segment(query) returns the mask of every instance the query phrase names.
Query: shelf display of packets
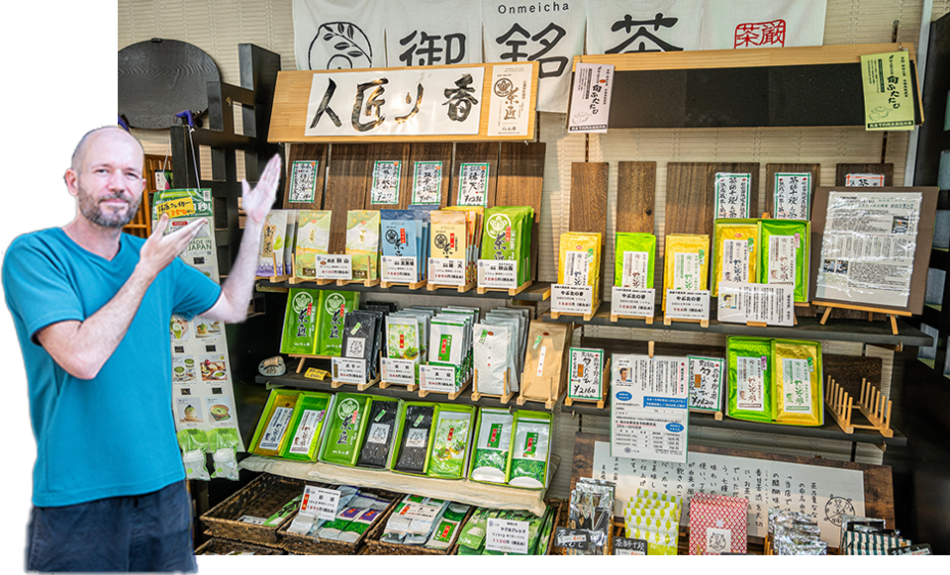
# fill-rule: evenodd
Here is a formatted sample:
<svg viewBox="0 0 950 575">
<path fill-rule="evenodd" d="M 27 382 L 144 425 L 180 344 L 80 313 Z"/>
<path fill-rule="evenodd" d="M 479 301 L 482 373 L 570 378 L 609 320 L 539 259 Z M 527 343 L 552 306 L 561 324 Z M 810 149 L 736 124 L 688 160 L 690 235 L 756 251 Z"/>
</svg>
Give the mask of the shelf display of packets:
<svg viewBox="0 0 950 575">
<path fill-rule="evenodd" d="M 461 206 L 452 206 L 442 209 L 450 213 L 455 211 L 463 213 L 465 217 L 466 235 L 466 248 L 465 252 L 466 266 L 466 283 L 471 283 L 476 281 L 477 277 L 477 261 L 480 251 L 485 208 L 481 207 Z"/>
<path fill-rule="evenodd" d="M 711 297 L 719 297 L 718 285 L 720 281 L 743 283 L 757 283 L 757 276 L 759 229 L 757 219 L 719 219 L 714 222 L 713 253 L 713 267 L 711 281 Z"/>
<path fill-rule="evenodd" d="M 353 280 L 373 280 L 378 279 L 378 262 L 380 239 L 380 212 L 376 210 L 350 210 L 347 214 L 345 253 L 351 255 L 352 273 Z"/>
<path fill-rule="evenodd" d="M 528 338 L 528 328 L 531 322 L 531 311 L 525 308 L 515 308 L 499 307 L 487 312 L 479 325 L 491 331 L 495 328 L 505 328 L 508 335 L 507 368 L 509 392 L 521 392 L 521 375 L 524 369 Z M 480 393 L 504 395 L 504 371 L 492 371 L 496 365 L 492 361 L 492 369 L 488 369 L 489 360 L 484 352 L 493 355 L 501 352 L 497 348 L 500 343 L 492 340 L 492 336 L 487 336 L 485 341 L 481 342 L 481 333 L 475 328 L 476 344 L 483 345 L 481 358 L 483 363 L 479 366 L 477 354 L 479 353 L 479 347 L 473 348 L 473 360 L 479 372 L 478 388 Z M 485 369 L 494 373 L 492 377 L 482 377 Z"/>
<path fill-rule="evenodd" d="M 419 546 L 429 549 L 446 550 L 452 547 L 459 534 L 460 527 L 471 508 L 464 504 L 415 495 L 407 495 L 397 505 L 388 519 L 379 541 L 383 543 Z"/>
<path fill-rule="evenodd" d="M 489 260 L 517 262 L 517 285 L 524 285 L 531 278 L 530 269 L 531 238 L 534 220 L 534 210 L 527 206 L 490 207 L 485 212 L 485 221 L 483 235 L 481 242 L 481 259 Z"/>
<path fill-rule="evenodd" d="M 297 210 L 270 210 L 267 214 L 262 232 L 262 238 L 256 275 L 260 277 L 271 277 L 284 275 L 289 273 L 294 253 L 293 248 L 297 225 Z"/>
<path fill-rule="evenodd" d="M 296 240 L 294 250 L 294 274 L 296 278 L 312 280 L 316 278 L 316 256 L 328 254 L 332 213 L 328 211 L 306 210 L 298 210 L 297 215 Z"/>
<path fill-rule="evenodd" d="M 481 408 L 479 412 L 477 428 L 468 477 L 474 481 L 503 484 L 521 488 L 542 489 L 547 485 L 548 463 L 550 457 L 551 413 L 518 410 L 513 414 L 504 409 Z"/>
<path fill-rule="evenodd" d="M 639 233 L 617 232 L 615 244 L 614 286 L 641 289 L 650 289 L 654 287 L 654 275 L 656 244 L 656 236 L 648 233 Z"/>
<path fill-rule="evenodd" d="M 376 379 L 379 369 L 379 359 L 385 312 L 365 309 L 348 312 L 344 317 L 344 325 L 341 357 L 360 359 L 366 362 L 366 381 L 372 381 Z M 337 373 L 332 375 L 336 379 Z"/>
<path fill-rule="evenodd" d="M 333 397 L 328 393 L 290 390 L 274 390 L 270 394 L 262 412 L 258 425 L 252 438 L 250 451 L 258 455 L 273 456 L 294 460 L 315 461 L 321 442 L 327 412 L 332 409 Z"/>
<path fill-rule="evenodd" d="M 487 550 L 487 528 L 489 519 L 495 519 L 513 521 L 523 521 L 528 523 L 527 555 L 544 555 L 548 553 L 551 536 L 557 516 L 557 508 L 555 503 L 547 506 L 543 515 L 539 517 L 529 512 L 521 510 L 501 510 L 482 507 L 476 509 L 462 527 L 458 540 L 458 555 L 502 555 L 501 551 Z"/>
<path fill-rule="evenodd" d="M 334 488 L 340 492 L 336 516 L 330 521 L 319 519 L 300 521 L 303 517 L 298 515 L 287 529 L 288 532 L 309 536 L 321 541 L 355 542 L 381 519 L 391 501 L 381 496 L 361 491 L 355 487 L 342 486 Z"/>
<path fill-rule="evenodd" d="M 624 507 L 625 537 L 647 541 L 647 555 L 676 555 L 678 546 L 679 524 L 682 507 L 682 498 L 640 488 L 637 493 Z"/>
<path fill-rule="evenodd" d="M 809 302 L 811 223 L 804 220 L 786 220 L 764 219 L 759 222 L 759 244 L 760 261 L 758 265 L 758 283 L 769 284 L 794 284 L 794 301 L 800 303 Z"/>
<path fill-rule="evenodd" d="M 357 310 L 359 303 L 359 292 L 352 292 L 290 288 L 283 327 L 280 349 L 280 353 L 294 355 L 319 355 L 340 357 L 342 353 L 345 314 Z"/>
<path fill-rule="evenodd" d="M 406 402 L 397 419 L 396 440 L 391 469 L 396 472 L 450 479 L 460 479 L 466 476 L 475 410 L 474 406 L 441 404 L 421 402 Z"/>
<path fill-rule="evenodd" d="M 397 418 L 401 411 L 402 401 L 394 398 L 346 393 L 340 393 L 335 396 L 335 401 L 328 415 L 323 444 L 319 453 L 319 461 L 352 467 L 357 466 L 376 468 L 388 468 L 393 451 Z"/>
<path fill-rule="evenodd" d="M 707 285 L 709 258 L 709 236 L 696 234 L 668 234 L 665 241 L 663 294 L 662 299 L 662 309 L 666 310 L 666 290 L 671 289 L 679 290 L 700 291 L 707 289 Z"/>
<path fill-rule="evenodd" d="M 433 317 L 430 323 L 430 330 L 428 350 L 428 364 L 450 366 L 455 367 L 455 391 L 459 390 L 465 382 L 470 379 L 473 367 L 473 360 L 472 327 L 476 321 L 479 311 L 454 308 L 443 308 L 442 312 Z"/>
<path fill-rule="evenodd" d="M 453 207 L 430 212 L 430 252 L 433 259 L 455 260 L 453 270 L 457 272 L 464 271 L 463 285 L 473 282 L 475 277 L 478 241 L 481 237 L 482 208 Z M 429 277 L 429 283 L 439 285 L 446 281 L 438 277 Z"/>
<path fill-rule="evenodd" d="M 768 507 L 768 539 L 771 545 L 772 554 L 779 555 L 826 555 L 828 544 L 820 539 L 820 528 L 811 515 L 807 514 Z"/>
<path fill-rule="evenodd" d="M 407 278 L 407 283 L 412 283 L 420 281 L 426 278 L 426 268 L 429 252 L 429 212 L 421 209 L 389 210 L 380 210 L 381 222 L 382 256 L 393 258 L 415 258 L 415 265 L 416 274 L 414 278 Z"/>
<path fill-rule="evenodd" d="M 820 342 L 743 337 L 728 337 L 727 342 L 727 415 L 732 418 L 758 422 L 808 426 L 823 426 L 822 350 Z"/>
<path fill-rule="evenodd" d="M 602 235 L 598 233 L 568 232 L 561 235 L 559 242 L 558 283 L 563 285 L 576 286 L 591 286 L 593 290 L 593 305 L 599 304 L 600 298 L 599 287 L 600 283 L 601 239 Z"/>
</svg>

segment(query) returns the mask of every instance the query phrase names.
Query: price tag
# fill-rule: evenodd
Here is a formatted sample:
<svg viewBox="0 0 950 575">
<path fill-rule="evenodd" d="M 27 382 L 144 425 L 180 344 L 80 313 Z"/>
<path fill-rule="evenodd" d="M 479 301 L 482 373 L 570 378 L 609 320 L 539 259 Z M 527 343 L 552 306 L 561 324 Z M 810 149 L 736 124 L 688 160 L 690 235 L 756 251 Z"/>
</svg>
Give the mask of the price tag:
<svg viewBox="0 0 950 575">
<path fill-rule="evenodd" d="M 760 322 L 769 325 L 790 326 L 794 325 L 794 285 L 776 284 L 752 284 L 728 282 L 719 282 L 720 291 L 718 301 L 717 317 L 720 322 L 745 323 L 750 322 Z"/>
<path fill-rule="evenodd" d="M 621 537 L 615 537 L 613 540 L 613 545 L 614 555 L 648 555 L 648 543 L 646 540 Z"/>
<path fill-rule="evenodd" d="M 485 288 L 515 289 L 519 287 L 517 282 L 518 270 L 518 262 L 515 260 L 486 260 L 480 259 L 478 262 L 478 287 Z"/>
<path fill-rule="evenodd" d="M 339 357 L 332 357 L 332 365 L 333 381 L 347 383 L 362 384 L 367 383 L 367 379 L 366 360 L 362 359 Z"/>
<path fill-rule="evenodd" d="M 591 313 L 593 306 L 593 286 L 571 286 L 560 284 L 552 284 L 551 301 L 551 311 L 561 313 L 571 313 L 586 314 Z"/>
<path fill-rule="evenodd" d="M 316 271 L 315 275 L 316 279 L 333 280 L 352 280 L 352 259 L 351 255 L 331 254 L 333 255 L 320 255 L 316 256 Z"/>
<path fill-rule="evenodd" d="M 457 391 L 456 384 L 456 372 L 457 368 L 453 366 L 435 365 L 420 365 L 420 386 L 422 390 L 453 393 Z"/>
<path fill-rule="evenodd" d="M 330 373 L 324 370 L 315 368 L 308 368 L 304 374 L 304 377 L 317 380 L 324 380 L 328 374 Z"/>
<path fill-rule="evenodd" d="M 381 256 L 381 279 L 383 282 L 402 283 L 414 283 L 418 281 L 417 262 L 417 257 L 391 256 Z"/>
<path fill-rule="evenodd" d="M 561 527 L 557 527 L 556 529 L 554 542 L 555 546 L 568 549 L 579 550 L 587 550 L 590 542 L 589 530 L 578 530 Z"/>
<path fill-rule="evenodd" d="M 692 320 L 709 320 L 709 312 L 710 292 L 706 290 L 699 291 L 679 290 L 668 289 L 665 314 L 665 318 Z"/>
<path fill-rule="evenodd" d="M 381 377 L 383 382 L 407 385 L 415 385 L 415 361 L 409 360 L 382 357 L 381 360 Z"/>
<path fill-rule="evenodd" d="M 314 517 L 321 520 L 332 521 L 335 519 L 339 505 L 340 492 L 335 490 L 306 485 L 300 509 L 299 514 Z"/>
<path fill-rule="evenodd" d="M 429 275 L 428 280 L 431 284 L 442 285 L 464 286 L 466 282 L 465 264 L 465 260 L 461 259 L 439 258 L 429 258 L 428 263 Z"/>
<path fill-rule="evenodd" d="M 640 289 L 615 286 L 612 288 L 611 311 L 611 315 L 616 315 L 640 317 L 654 317 L 655 289 Z"/>
<path fill-rule="evenodd" d="M 528 522 L 490 518 L 487 522 L 486 539 L 486 549 L 506 553 L 527 554 L 528 548 Z"/>
</svg>

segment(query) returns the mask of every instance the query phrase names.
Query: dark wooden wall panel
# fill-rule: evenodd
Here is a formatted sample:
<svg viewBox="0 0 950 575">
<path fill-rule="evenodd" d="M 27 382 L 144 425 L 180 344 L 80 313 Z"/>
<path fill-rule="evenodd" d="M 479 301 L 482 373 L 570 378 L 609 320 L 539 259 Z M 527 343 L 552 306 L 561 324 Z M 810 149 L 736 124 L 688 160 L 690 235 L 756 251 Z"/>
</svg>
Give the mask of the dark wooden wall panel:
<svg viewBox="0 0 950 575">
<path fill-rule="evenodd" d="M 534 211 L 534 221 L 532 229 L 531 250 L 531 279 L 536 281 L 540 237 L 539 233 L 542 198 L 543 177 L 546 148 L 546 143 L 506 143 L 501 143 L 495 202 L 495 206 L 531 206 Z"/>
<path fill-rule="evenodd" d="M 657 162 L 644 162 L 622 161 L 618 163 L 617 199 L 616 214 L 616 232 L 645 233 L 654 233 L 654 213 L 656 170 Z"/>
<path fill-rule="evenodd" d="M 576 162 L 572 163 L 569 230 L 575 232 L 581 232 L 602 233 L 602 243 L 606 237 L 606 222 L 608 177 L 609 163 Z"/>
<path fill-rule="evenodd" d="M 345 253 L 346 213 L 351 210 L 362 210 L 367 202 L 372 173 L 372 165 L 370 161 L 370 144 L 334 144 L 330 153 L 329 174 L 327 178 L 327 190 L 325 197 L 324 208 L 333 211 L 329 248 L 329 253 Z"/>
</svg>

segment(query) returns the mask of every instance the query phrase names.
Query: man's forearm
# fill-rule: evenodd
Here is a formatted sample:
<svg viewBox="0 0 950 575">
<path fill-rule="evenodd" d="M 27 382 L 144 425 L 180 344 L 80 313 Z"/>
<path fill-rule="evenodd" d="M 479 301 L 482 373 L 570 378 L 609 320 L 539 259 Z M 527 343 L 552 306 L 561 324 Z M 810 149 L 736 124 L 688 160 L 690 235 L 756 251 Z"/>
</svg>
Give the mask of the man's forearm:
<svg viewBox="0 0 950 575">
<path fill-rule="evenodd" d="M 258 262 L 263 228 L 263 223 L 252 222 L 249 217 L 246 224 L 237 257 L 226 280 L 222 286 L 222 293 L 217 303 L 204 315 L 210 319 L 223 321 L 229 323 L 237 323 L 242 321 L 246 318 L 248 305 L 251 299 L 255 283 Z"/>
</svg>

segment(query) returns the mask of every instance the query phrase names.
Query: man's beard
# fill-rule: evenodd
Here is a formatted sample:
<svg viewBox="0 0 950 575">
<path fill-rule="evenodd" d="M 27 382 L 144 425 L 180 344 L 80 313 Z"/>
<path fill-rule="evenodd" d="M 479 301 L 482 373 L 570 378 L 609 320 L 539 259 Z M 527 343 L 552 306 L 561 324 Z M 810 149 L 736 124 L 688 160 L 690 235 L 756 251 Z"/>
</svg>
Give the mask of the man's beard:
<svg viewBox="0 0 950 575">
<path fill-rule="evenodd" d="M 129 208 L 125 214 L 110 212 L 106 214 L 100 206 L 100 201 L 104 201 L 114 199 L 126 200 L 126 197 L 119 193 L 114 193 L 104 198 L 98 199 L 87 193 L 79 187 L 79 207 L 81 212 L 89 221 L 103 227 L 110 228 L 121 228 L 128 224 L 135 216 L 138 210 L 141 200 L 141 196 L 129 202 Z"/>
</svg>

